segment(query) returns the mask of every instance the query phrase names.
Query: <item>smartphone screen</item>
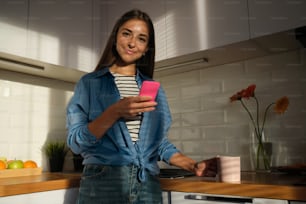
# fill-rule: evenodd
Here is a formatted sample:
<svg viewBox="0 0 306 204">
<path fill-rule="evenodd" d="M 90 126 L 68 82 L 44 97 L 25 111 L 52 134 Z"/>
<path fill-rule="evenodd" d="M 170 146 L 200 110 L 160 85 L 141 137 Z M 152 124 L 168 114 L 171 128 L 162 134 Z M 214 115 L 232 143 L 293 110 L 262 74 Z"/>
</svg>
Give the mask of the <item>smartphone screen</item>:
<svg viewBox="0 0 306 204">
<path fill-rule="evenodd" d="M 151 96 L 152 98 L 151 102 L 152 101 L 154 101 L 158 92 L 159 86 L 160 88 L 160 83 L 155 81 L 144 81 L 141 87 L 139 95 L 142 96 Z"/>
</svg>

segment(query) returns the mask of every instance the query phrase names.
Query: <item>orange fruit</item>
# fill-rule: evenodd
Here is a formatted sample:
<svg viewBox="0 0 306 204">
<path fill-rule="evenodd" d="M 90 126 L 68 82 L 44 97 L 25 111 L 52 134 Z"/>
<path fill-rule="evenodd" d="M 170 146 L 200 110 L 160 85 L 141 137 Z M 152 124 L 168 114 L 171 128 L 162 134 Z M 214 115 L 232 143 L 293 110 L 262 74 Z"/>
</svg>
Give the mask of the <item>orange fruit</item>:
<svg viewBox="0 0 306 204">
<path fill-rule="evenodd" d="M 38 167 L 36 162 L 32 160 L 28 160 L 24 162 L 24 168 L 37 168 Z"/>
<path fill-rule="evenodd" d="M 0 171 L 2 169 L 6 169 L 6 162 L 5 162 L 1 160 L 0 161 Z"/>
</svg>

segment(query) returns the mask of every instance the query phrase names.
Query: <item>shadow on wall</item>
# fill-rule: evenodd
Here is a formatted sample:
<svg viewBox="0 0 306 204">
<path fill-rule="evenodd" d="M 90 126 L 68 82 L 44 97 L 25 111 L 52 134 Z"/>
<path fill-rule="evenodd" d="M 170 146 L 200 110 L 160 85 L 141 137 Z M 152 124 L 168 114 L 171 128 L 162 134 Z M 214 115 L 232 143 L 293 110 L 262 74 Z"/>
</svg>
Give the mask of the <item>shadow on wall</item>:
<svg viewBox="0 0 306 204">
<path fill-rule="evenodd" d="M 65 169 L 62 169 L 67 171 L 69 170 L 73 170 L 73 164 L 71 154 L 66 154 L 68 153 L 68 149 L 66 145 L 66 105 L 69 100 L 64 92 L 60 91 L 58 91 L 54 89 L 55 90 L 50 90 L 49 97 L 49 122 L 48 126 L 49 131 L 44 145 L 46 145 L 51 142 L 55 142 L 55 146 L 56 148 L 59 146 L 58 143 L 62 143 L 65 145 L 63 151 L 59 152 L 62 154 L 64 153 L 65 158 L 64 161 Z M 48 158 L 44 157 L 44 162 L 48 161 Z M 50 171 L 50 167 L 49 165 L 49 169 Z M 58 147 L 60 148 L 63 146 Z"/>
</svg>

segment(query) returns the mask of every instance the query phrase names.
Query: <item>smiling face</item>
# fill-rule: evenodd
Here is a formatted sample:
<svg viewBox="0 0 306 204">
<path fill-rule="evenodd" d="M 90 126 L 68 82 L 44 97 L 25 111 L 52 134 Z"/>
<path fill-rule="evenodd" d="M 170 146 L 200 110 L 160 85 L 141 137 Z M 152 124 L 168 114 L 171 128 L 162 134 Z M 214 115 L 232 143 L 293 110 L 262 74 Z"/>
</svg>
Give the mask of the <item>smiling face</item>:
<svg viewBox="0 0 306 204">
<path fill-rule="evenodd" d="M 135 64 L 135 61 L 139 59 L 144 55 L 148 48 L 149 36 L 149 31 L 147 26 L 145 22 L 141 20 L 135 19 L 131 19 L 123 24 L 119 29 L 117 34 L 116 43 L 116 49 L 121 59 L 121 63 L 125 65 Z"/>
</svg>

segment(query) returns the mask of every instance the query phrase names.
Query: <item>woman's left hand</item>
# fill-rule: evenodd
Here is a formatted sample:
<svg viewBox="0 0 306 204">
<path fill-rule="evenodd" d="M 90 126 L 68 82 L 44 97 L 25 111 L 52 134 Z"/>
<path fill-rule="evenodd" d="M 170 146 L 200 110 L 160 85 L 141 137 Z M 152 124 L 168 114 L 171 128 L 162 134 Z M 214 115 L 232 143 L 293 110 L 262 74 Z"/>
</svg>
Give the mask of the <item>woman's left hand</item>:
<svg viewBox="0 0 306 204">
<path fill-rule="evenodd" d="M 218 167 L 217 167 L 218 162 L 218 158 L 214 157 L 216 158 L 213 158 L 201 161 L 196 163 L 194 167 L 194 171 L 197 176 L 215 177 L 217 174 Z"/>
</svg>

